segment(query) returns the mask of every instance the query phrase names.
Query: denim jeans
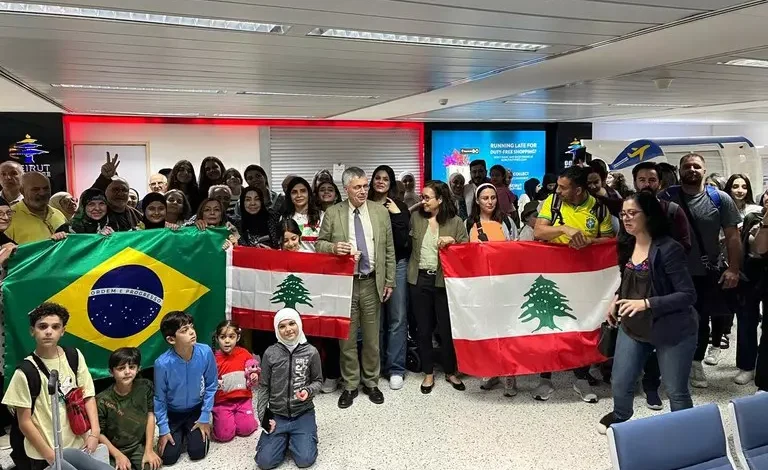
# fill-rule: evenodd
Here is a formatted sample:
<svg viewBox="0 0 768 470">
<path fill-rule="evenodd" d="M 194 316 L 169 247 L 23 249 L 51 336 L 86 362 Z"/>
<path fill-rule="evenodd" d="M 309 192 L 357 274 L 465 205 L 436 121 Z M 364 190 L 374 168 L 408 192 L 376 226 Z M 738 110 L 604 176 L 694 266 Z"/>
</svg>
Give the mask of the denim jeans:
<svg viewBox="0 0 768 470">
<path fill-rule="evenodd" d="M 408 258 L 397 261 L 395 275 L 396 287 L 393 291 L 391 298 L 382 306 L 382 316 L 380 340 L 382 375 L 404 375 L 405 369 L 408 328 L 407 314 L 408 296 L 407 269 Z"/>
<path fill-rule="evenodd" d="M 289 450 L 297 467 L 302 468 L 310 467 L 314 464 L 318 454 L 317 445 L 318 441 L 317 434 L 317 428 L 314 410 L 310 410 L 297 417 L 289 418 L 275 415 L 274 419 L 276 423 L 274 431 L 268 434 L 263 432 L 257 444 L 256 465 L 263 470 L 269 470 L 280 466 L 285 459 L 286 451 Z M 270 423 L 263 423 L 263 427 L 268 427 Z"/>
<path fill-rule="evenodd" d="M 632 417 L 635 385 L 649 358 L 654 349 L 653 344 L 637 341 L 631 338 L 624 332 L 623 328 L 619 328 L 618 336 L 612 372 L 612 388 L 615 418 L 620 421 L 628 420 Z M 697 346 L 697 335 L 692 335 L 681 340 L 678 344 L 669 346 L 659 346 L 656 350 L 661 376 L 666 388 L 670 401 L 671 411 L 677 411 L 693 407 L 688 383 L 694 354 Z"/>
</svg>

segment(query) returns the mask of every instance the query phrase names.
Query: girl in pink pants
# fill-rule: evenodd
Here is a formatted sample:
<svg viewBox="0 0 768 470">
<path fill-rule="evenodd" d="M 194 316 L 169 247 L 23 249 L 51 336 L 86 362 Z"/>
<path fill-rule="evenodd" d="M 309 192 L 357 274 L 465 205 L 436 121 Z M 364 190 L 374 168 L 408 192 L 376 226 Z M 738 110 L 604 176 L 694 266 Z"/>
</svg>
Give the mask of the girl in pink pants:
<svg viewBox="0 0 768 470">
<path fill-rule="evenodd" d="M 258 429 L 259 424 L 253 410 L 252 399 L 252 389 L 258 382 L 259 369 L 257 360 L 244 348 L 237 345 L 241 338 L 241 329 L 231 321 L 224 321 L 216 327 L 216 340 L 219 346 L 215 354 L 219 379 L 219 389 L 215 396 L 213 411 L 213 438 L 218 441 L 225 442 L 231 441 L 236 436 L 244 437 L 250 435 Z"/>
</svg>

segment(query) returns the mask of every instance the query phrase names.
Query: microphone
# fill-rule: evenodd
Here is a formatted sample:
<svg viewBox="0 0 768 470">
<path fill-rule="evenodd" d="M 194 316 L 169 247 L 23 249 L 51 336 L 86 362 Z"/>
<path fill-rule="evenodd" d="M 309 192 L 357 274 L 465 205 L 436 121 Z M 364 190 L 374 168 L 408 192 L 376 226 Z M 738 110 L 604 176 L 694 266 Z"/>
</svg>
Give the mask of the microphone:
<svg viewBox="0 0 768 470">
<path fill-rule="evenodd" d="M 55 393 L 58 388 L 59 374 L 57 370 L 51 370 L 50 372 L 48 384 L 48 393 L 51 395 L 55 394 Z"/>
</svg>

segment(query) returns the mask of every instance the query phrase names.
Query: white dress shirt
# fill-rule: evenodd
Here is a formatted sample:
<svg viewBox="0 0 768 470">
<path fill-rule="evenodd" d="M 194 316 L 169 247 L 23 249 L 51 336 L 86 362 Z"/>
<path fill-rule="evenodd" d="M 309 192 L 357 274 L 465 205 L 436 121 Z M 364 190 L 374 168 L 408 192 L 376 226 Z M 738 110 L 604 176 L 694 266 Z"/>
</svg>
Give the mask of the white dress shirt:
<svg viewBox="0 0 768 470">
<path fill-rule="evenodd" d="M 359 207 L 360 217 L 365 235 L 366 246 L 368 254 L 369 266 L 372 272 L 375 268 L 375 251 L 373 233 L 373 229 L 368 208 L 368 200 L 364 204 Z M 355 231 L 355 216 L 354 212 L 355 208 L 348 200 L 348 206 L 349 224 L 348 228 L 349 234 L 349 243 L 353 246 L 354 250 L 357 250 L 357 243 Z M 359 274 L 359 266 L 356 265 L 355 272 Z"/>
</svg>

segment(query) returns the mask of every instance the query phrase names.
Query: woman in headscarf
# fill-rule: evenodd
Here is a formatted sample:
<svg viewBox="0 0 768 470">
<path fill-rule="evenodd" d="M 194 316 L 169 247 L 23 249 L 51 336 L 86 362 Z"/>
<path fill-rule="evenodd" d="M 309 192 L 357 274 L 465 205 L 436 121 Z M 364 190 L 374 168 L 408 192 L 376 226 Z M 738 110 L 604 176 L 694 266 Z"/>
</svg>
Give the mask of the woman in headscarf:
<svg viewBox="0 0 768 470">
<path fill-rule="evenodd" d="M 291 218 L 296 221 L 301 228 L 302 232 L 302 248 L 314 252 L 317 239 L 324 214 L 317 206 L 309 183 L 304 179 L 300 177 L 293 177 L 286 188 L 286 195 L 284 205 L 283 218 Z"/>
<path fill-rule="evenodd" d="M 199 175 L 199 194 L 204 197 L 204 196 L 208 195 L 210 187 L 216 185 L 225 184 L 224 175 L 226 171 L 222 162 L 219 158 L 212 156 L 208 156 L 203 159 L 201 163 Z"/>
<path fill-rule="evenodd" d="M 140 197 L 138 192 L 137 190 L 133 188 L 129 188 L 128 199 L 127 205 L 132 208 L 134 208 L 138 209 L 138 205 Z"/>
<path fill-rule="evenodd" d="M 173 224 L 184 225 L 191 216 L 191 209 L 186 196 L 181 190 L 170 190 L 165 193 L 166 207 L 166 221 Z"/>
<path fill-rule="evenodd" d="M 49 205 L 59 210 L 65 216 L 68 221 L 71 220 L 78 208 L 78 200 L 68 193 L 66 192 L 58 192 L 51 197 Z"/>
<path fill-rule="evenodd" d="M 557 187 L 557 176 L 554 174 L 548 173 L 544 175 L 542 184 L 542 188 L 537 192 L 536 200 L 543 202 L 549 195 L 554 194 Z"/>
<path fill-rule="evenodd" d="M 108 235 L 114 232 L 110 224 L 110 220 L 106 197 L 101 190 L 95 188 L 91 188 L 84 191 L 80 198 L 80 206 L 71 221 L 70 228 L 72 233 L 89 234 L 100 233 L 104 235 Z"/>
<path fill-rule="evenodd" d="M 524 193 L 520 197 L 518 201 L 518 212 L 521 214 L 526 204 L 531 201 L 535 201 L 538 192 L 541 184 L 539 180 L 535 178 L 531 178 L 524 183 Z"/>
<path fill-rule="evenodd" d="M 197 211 L 201 200 L 207 196 L 207 192 L 201 194 L 197 183 L 194 169 L 191 163 L 187 160 L 181 160 L 174 165 L 168 178 L 168 191 L 175 189 L 180 190 L 184 193 L 192 211 Z"/>
<path fill-rule="evenodd" d="M 109 224 L 115 232 L 119 232 L 135 230 L 141 221 L 142 217 L 141 213 L 134 208 L 128 205 L 130 187 L 125 179 L 115 176 L 106 189 L 105 194 L 109 211 Z"/>
<path fill-rule="evenodd" d="M 285 459 L 287 449 L 291 449 L 291 456 L 298 467 L 305 468 L 313 465 L 317 457 L 317 427 L 313 399 L 320 391 L 322 381 L 321 358 L 316 348 L 308 343 L 303 331 L 301 319 L 297 311 L 291 308 L 284 308 L 276 313 L 273 321 L 275 333 L 278 343 L 271 346 L 265 352 L 261 363 L 262 371 L 257 407 L 257 417 L 267 433 L 262 434 L 257 445 L 256 464 L 261 469 L 272 469 L 280 465 Z M 296 370 L 303 370 L 304 374 L 296 374 Z"/>
<path fill-rule="evenodd" d="M 452 174 L 449 178 L 449 185 L 457 211 L 457 215 L 463 222 L 469 217 L 469 213 L 464 195 L 465 181 L 465 177 L 461 174 L 457 172 Z"/>
<path fill-rule="evenodd" d="M 410 172 L 402 172 L 399 176 L 399 180 L 402 181 L 405 186 L 405 192 L 403 200 L 410 210 L 419 209 L 421 201 L 415 191 L 415 176 Z"/>
<path fill-rule="evenodd" d="M 141 205 L 143 213 L 143 229 L 150 229 L 165 228 L 178 229 L 179 225 L 175 224 L 167 223 L 167 204 L 165 195 L 159 193 L 151 192 L 143 198 Z"/>
<path fill-rule="evenodd" d="M 239 204 L 241 215 L 240 224 L 238 228 L 240 235 L 239 244 L 243 246 L 264 246 L 275 249 L 279 248 L 282 236 L 279 229 L 280 216 L 266 208 L 264 189 L 258 186 L 250 186 L 241 191 L 239 199 Z"/>
</svg>

